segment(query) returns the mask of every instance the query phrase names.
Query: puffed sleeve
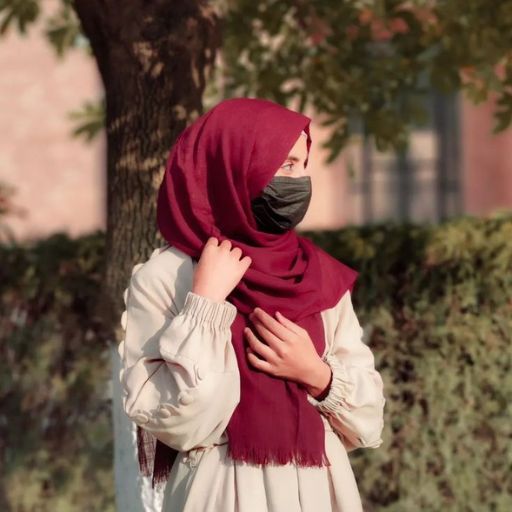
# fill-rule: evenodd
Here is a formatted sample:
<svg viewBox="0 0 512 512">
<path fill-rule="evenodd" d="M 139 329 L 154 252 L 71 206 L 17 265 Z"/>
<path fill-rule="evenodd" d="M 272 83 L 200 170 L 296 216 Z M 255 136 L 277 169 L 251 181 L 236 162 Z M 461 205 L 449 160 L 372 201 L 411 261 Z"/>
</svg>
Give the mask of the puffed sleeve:
<svg viewBox="0 0 512 512">
<path fill-rule="evenodd" d="M 140 270 L 133 273 L 124 296 L 126 309 L 121 320 L 126 335 L 119 347 L 122 363 L 120 378 L 123 388 L 123 407 L 127 415 L 138 425 L 151 433 L 162 442 L 179 451 L 186 451 L 197 446 L 206 446 L 219 440 L 240 398 L 240 377 L 234 349 L 231 342 L 231 327 L 237 312 L 236 306 L 226 301 L 218 302 L 192 292 L 183 292 L 185 299 L 181 309 L 168 283 Z"/>
<path fill-rule="evenodd" d="M 346 291 L 339 304 L 339 318 L 334 333 L 333 342 L 322 359 L 331 367 L 332 375 L 330 387 L 326 396 L 320 402 L 308 394 L 308 399 L 328 420 L 333 429 L 338 433 L 348 452 L 360 447 L 377 448 L 383 443 L 382 439 L 384 408 L 386 400 L 383 393 L 384 387 L 380 373 L 375 368 L 374 356 L 369 346 L 363 342 L 363 331 L 353 307 L 350 291 Z"/>
</svg>

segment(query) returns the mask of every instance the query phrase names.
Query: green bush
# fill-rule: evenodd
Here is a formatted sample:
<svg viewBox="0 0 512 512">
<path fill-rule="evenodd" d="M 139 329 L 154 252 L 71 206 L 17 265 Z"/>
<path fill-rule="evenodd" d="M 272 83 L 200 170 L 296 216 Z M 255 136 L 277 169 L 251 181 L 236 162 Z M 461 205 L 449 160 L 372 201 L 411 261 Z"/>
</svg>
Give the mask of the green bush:
<svg viewBox="0 0 512 512">
<path fill-rule="evenodd" d="M 512 511 L 511 335 L 512 331 L 512 216 L 483 219 L 463 217 L 432 226 L 382 224 L 369 227 L 348 227 L 339 231 L 303 232 L 334 256 L 361 272 L 353 300 L 362 324 L 368 327 L 368 342 L 376 357 L 376 365 L 384 377 L 386 398 L 384 444 L 376 450 L 356 450 L 350 455 L 367 511 Z M 0 385 L 1 509 L 17 511 L 114 511 L 113 449 L 109 393 L 109 354 L 105 341 L 109 337 L 94 314 L 102 274 L 104 234 L 97 233 L 74 241 L 61 234 L 30 247 L 0 247 Z"/>
<path fill-rule="evenodd" d="M 512 315 L 512 216 L 484 219 L 462 217 L 432 226 L 397 225 L 376 225 L 369 227 L 350 227 L 336 233 L 306 233 L 333 255 L 362 272 L 354 291 L 355 308 L 363 325 L 371 326 L 367 340 L 376 357 L 376 365 L 383 375 L 386 396 L 384 444 L 377 450 L 355 450 L 350 456 L 365 504 L 365 511 L 504 511 L 512 511 L 512 417 L 511 413 L 512 379 L 511 365 Z"/>
<path fill-rule="evenodd" d="M 0 436 L 1 442 L 0 509 L 8 511 L 38 511 L 67 512 L 76 510 L 93 512 L 114 510 L 114 483 L 112 467 L 113 449 L 109 390 L 110 362 L 104 334 L 93 312 L 100 282 L 103 257 L 103 234 L 98 233 L 78 240 L 70 240 L 66 235 L 56 235 L 31 247 L 0 247 Z"/>
</svg>

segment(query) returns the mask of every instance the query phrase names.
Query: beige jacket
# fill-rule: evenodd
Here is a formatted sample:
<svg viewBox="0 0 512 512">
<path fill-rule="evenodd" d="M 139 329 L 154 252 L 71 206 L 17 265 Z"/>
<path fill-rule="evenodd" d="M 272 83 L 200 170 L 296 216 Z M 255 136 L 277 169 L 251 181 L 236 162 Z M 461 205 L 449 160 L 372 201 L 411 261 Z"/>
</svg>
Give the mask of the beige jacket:
<svg viewBox="0 0 512 512">
<path fill-rule="evenodd" d="M 226 301 L 219 303 L 191 292 L 193 274 L 196 262 L 176 248 L 167 245 L 154 251 L 149 260 L 134 267 L 129 285 L 124 294 L 126 308 L 120 320 L 126 335 L 119 347 L 122 364 L 120 376 L 124 391 L 123 402 L 125 412 L 133 421 L 168 445 L 180 451 L 168 481 L 164 506 L 165 511 L 205 511 L 214 494 L 219 494 L 212 511 L 279 511 L 307 510 L 308 498 L 312 506 L 324 503 L 325 510 L 361 510 L 359 495 L 346 453 L 359 447 L 376 448 L 382 444 L 383 416 L 385 401 L 381 376 L 374 366 L 374 356 L 363 340 L 363 332 L 353 308 L 348 290 L 336 306 L 322 312 L 327 345 L 323 357 L 333 370 L 333 380 L 327 397 L 319 402 L 308 394 L 308 400 L 320 411 L 326 430 L 326 445 L 331 468 L 299 468 L 292 466 L 257 467 L 228 460 L 225 429 L 240 398 L 240 378 L 230 330 L 237 311 L 234 305 Z M 261 491 L 260 501 L 252 499 L 243 507 L 244 496 L 254 494 L 259 487 Z M 295 477 L 285 476 L 292 470 Z"/>
</svg>

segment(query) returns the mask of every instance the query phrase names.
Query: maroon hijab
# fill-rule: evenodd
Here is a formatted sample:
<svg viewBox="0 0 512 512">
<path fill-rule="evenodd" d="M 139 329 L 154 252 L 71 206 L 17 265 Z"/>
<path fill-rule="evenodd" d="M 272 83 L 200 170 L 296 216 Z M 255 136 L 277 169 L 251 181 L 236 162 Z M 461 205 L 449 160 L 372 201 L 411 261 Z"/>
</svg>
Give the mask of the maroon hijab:
<svg viewBox="0 0 512 512">
<path fill-rule="evenodd" d="M 231 330 L 241 378 L 241 399 L 232 415 L 227 428 L 230 458 L 255 464 L 284 464 L 292 462 L 300 466 L 321 466 L 329 463 L 325 453 L 325 433 L 320 414 L 308 401 L 305 388 L 296 382 L 272 376 L 255 368 L 248 362 L 245 349 L 247 342 L 242 330 L 249 324 L 257 335 L 247 316 L 257 305 L 273 316 L 278 311 L 307 330 L 320 357 L 326 347 L 321 311 L 335 306 L 346 291 L 353 288 L 358 272 L 337 260 L 292 229 L 282 234 L 265 233 L 258 230 L 251 210 L 251 200 L 258 196 L 283 163 L 302 130 L 307 133 L 308 157 L 311 143 L 309 117 L 265 99 L 233 98 L 221 102 L 200 117 L 183 131 L 170 151 L 163 180 L 158 193 L 157 214 L 158 228 L 167 242 L 198 261 L 205 243 L 210 236 L 229 240 L 252 258 L 252 263 L 240 282 L 226 299 L 239 309 Z M 174 459 L 173 450 L 157 441 L 152 481 L 165 479 Z M 144 448 L 144 441 L 139 437 L 139 448 Z"/>
</svg>

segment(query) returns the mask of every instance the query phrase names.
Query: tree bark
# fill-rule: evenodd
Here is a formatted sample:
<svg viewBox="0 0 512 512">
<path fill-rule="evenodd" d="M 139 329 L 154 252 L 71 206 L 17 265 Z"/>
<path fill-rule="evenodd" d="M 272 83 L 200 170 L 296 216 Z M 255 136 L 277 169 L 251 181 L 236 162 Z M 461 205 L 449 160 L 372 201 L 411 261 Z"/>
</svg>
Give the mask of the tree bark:
<svg viewBox="0 0 512 512">
<path fill-rule="evenodd" d="M 134 265 L 146 260 L 154 248 L 164 243 L 156 227 L 156 195 L 170 149 L 178 134 L 193 120 L 202 114 L 202 98 L 208 73 L 215 60 L 216 51 L 220 43 L 219 19 L 210 2 L 194 0 L 134 0 L 121 2 L 112 0 L 75 0 L 74 7 L 90 43 L 105 90 L 107 149 L 106 161 L 107 187 L 107 219 L 105 272 L 101 299 L 98 304 L 98 313 L 111 333 L 113 373 L 113 410 L 117 509 L 127 512 L 146 510 L 159 510 L 160 497 L 151 491 L 149 478 L 139 476 L 134 443 L 134 426 L 122 410 L 118 373 L 120 366 L 117 344 L 121 341 L 120 315 L 124 306 L 122 297 Z"/>
</svg>

